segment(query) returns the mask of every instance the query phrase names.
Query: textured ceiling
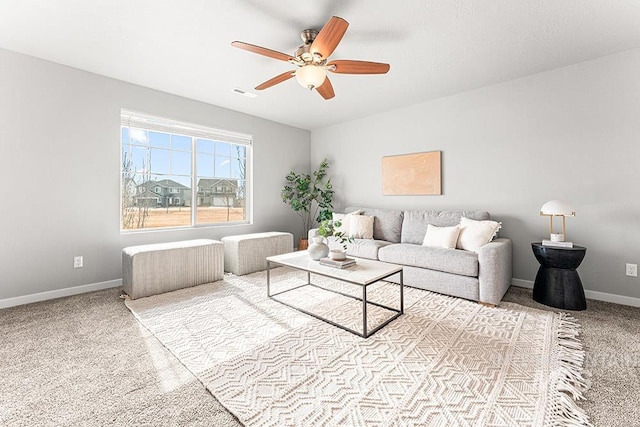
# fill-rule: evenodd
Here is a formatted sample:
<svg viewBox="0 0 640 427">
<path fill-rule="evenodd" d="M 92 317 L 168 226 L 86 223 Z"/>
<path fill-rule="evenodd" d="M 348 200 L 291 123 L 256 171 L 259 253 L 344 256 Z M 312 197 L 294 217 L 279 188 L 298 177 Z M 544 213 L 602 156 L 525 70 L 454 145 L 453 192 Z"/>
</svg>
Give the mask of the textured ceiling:
<svg viewBox="0 0 640 427">
<path fill-rule="evenodd" d="M 217 105 L 305 129 L 314 129 L 623 51 L 640 47 L 640 1 L 634 0 L 493 0 L 489 1 L 413 0 L 347 0 L 317 1 L 289 0 L 29 0 L 1 0 L 0 5 L 0 47 L 155 89 Z M 334 14 L 350 22 L 349 29 L 331 58 L 368 60 L 391 63 L 391 71 L 385 75 L 330 75 L 337 97 L 327 101 L 303 88 L 293 79 L 258 93 L 258 97 L 251 99 L 232 92 L 234 86 L 249 91 L 258 84 L 291 68 L 289 64 L 230 47 L 231 40 L 239 40 L 291 54 L 301 43 L 298 32 L 307 28 L 319 29 Z"/>
</svg>

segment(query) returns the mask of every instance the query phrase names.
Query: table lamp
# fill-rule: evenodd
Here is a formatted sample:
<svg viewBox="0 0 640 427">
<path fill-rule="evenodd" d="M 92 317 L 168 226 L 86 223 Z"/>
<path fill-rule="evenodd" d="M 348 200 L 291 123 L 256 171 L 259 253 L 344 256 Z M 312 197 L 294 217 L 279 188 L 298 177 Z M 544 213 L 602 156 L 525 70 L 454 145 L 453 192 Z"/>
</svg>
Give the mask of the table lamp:
<svg viewBox="0 0 640 427">
<path fill-rule="evenodd" d="M 540 216 L 549 216 L 550 220 L 549 228 L 550 238 L 551 242 L 564 242 L 565 240 L 566 229 L 565 220 L 566 217 L 575 217 L 575 212 L 573 208 L 569 203 L 559 200 L 552 200 L 543 204 L 540 210 Z M 553 216 L 562 216 L 562 233 L 554 233 L 553 226 Z"/>
</svg>

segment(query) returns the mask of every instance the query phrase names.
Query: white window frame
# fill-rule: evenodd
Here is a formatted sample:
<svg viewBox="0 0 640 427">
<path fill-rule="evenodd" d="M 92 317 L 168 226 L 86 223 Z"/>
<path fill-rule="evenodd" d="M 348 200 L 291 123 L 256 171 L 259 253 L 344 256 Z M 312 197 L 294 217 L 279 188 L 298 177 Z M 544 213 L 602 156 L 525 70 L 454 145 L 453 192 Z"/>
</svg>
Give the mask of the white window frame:
<svg viewBox="0 0 640 427">
<path fill-rule="evenodd" d="M 121 114 L 121 127 L 144 129 L 150 131 L 156 131 L 187 136 L 192 138 L 191 154 L 192 158 L 191 166 L 191 207 L 191 224 L 187 226 L 171 227 L 152 227 L 137 229 L 121 229 L 121 233 L 134 233 L 175 229 L 217 227 L 253 223 L 253 145 L 253 139 L 251 135 L 222 130 L 196 124 L 179 121 L 163 117 L 122 109 Z M 201 138 L 238 145 L 246 146 L 245 163 L 245 220 L 237 221 L 196 224 L 198 193 L 197 183 L 198 177 L 196 159 L 196 138 Z M 157 197 L 157 204 L 162 204 L 161 197 Z M 120 217 L 122 217 L 122 204 L 120 210 Z M 122 169 L 119 174 L 122 180 Z M 119 165 L 122 167 L 122 158 Z M 122 147 L 122 140 L 119 145 Z"/>
</svg>

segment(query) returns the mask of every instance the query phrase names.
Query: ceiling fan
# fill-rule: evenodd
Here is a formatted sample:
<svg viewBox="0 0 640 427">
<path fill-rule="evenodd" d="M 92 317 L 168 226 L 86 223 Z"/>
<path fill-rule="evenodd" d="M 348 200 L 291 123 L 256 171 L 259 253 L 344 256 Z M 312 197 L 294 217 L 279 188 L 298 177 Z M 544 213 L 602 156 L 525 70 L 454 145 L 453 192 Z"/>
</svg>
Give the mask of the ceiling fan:
<svg viewBox="0 0 640 427">
<path fill-rule="evenodd" d="M 344 35 L 349 25 L 347 21 L 334 15 L 329 20 L 319 32 L 313 29 L 303 30 L 300 35 L 305 44 L 298 48 L 293 56 L 255 45 L 238 41 L 231 42 L 232 46 L 275 59 L 285 61 L 299 67 L 283 73 L 257 86 L 255 90 L 263 90 L 287 80 L 295 76 L 299 83 L 310 90 L 315 89 L 325 99 L 332 99 L 335 95 L 334 90 L 327 75 L 327 71 L 343 74 L 386 74 L 390 68 L 389 64 L 375 62 L 352 60 L 333 60 L 328 63 L 328 57 L 332 54 Z"/>
</svg>

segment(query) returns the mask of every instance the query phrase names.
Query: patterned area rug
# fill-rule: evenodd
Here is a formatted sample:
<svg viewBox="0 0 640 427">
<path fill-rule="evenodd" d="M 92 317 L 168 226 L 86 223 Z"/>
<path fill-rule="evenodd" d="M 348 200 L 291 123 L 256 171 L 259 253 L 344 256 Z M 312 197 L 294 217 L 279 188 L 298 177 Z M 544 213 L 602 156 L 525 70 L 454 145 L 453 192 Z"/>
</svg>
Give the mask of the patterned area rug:
<svg viewBox="0 0 640 427">
<path fill-rule="evenodd" d="M 506 426 L 589 425 L 587 416 L 575 402 L 581 398 L 588 384 L 581 374 L 584 357 L 577 322 L 568 316 L 505 303 L 503 308 L 487 308 L 475 303 L 411 288 L 405 288 L 405 313 L 366 340 L 266 297 L 266 273 L 261 272 L 245 276 L 226 275 L 223 281 L 126 302 L 132 312 L 206 387 L 217 399 L 243 423 L 250 426 L 407 426 L 411 425 L 448 426 Z M 355 328 L 361 328 L 362 311 L 358 301 L 314 288 L 303 287 L 286 295 L 287 301 Z M 271 272 L 273 286 L 277 290 L 296 286 L 306 280 L 306 274 L 278 267 Z M 399 289 L 395 284 L 381 283 L 367 292 L 370 300 L 397 307 Z M 314 276 L 315 282 L 360 295 L 362 289 Z M 368 313 L 368 323 L 373 326 L 385 320 L 390 313 L 372 306 Z"/>
</svg>

